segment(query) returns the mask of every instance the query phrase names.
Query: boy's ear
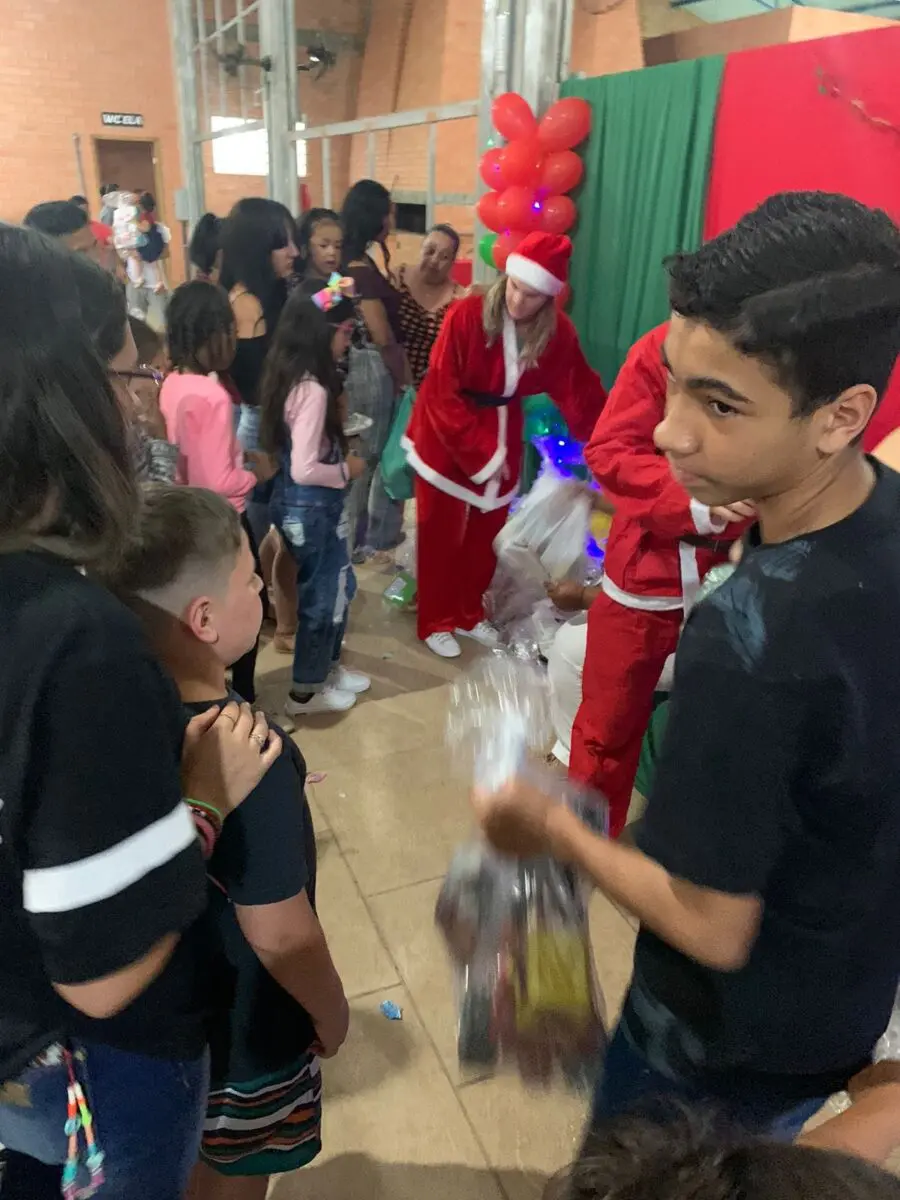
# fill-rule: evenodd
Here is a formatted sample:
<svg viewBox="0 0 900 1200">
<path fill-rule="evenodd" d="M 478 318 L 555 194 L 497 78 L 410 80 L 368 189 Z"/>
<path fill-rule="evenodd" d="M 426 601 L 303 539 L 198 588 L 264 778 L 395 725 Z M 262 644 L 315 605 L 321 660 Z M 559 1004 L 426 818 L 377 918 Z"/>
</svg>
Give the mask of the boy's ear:
<svg viewBox="0 0 900 1200">
<path fill-rule="evenodd" d="M 859 384 L 848 389 L 821 410 L 822 420 L 819 437 L 819 450 L 824 454 L 835 454 L 861 437 L 877 404 L 877 396 L 874 389 L 868 384 Z"/>
<path fill-rule="evenodd" d="M 196 638 L 207 644 L 215 644 L 218 639 L 218 633 L 215 627 L 213 602 L 209 597 L 201 596 L 192 600 L 185 610 L 182 619 Z"/>
</svg>

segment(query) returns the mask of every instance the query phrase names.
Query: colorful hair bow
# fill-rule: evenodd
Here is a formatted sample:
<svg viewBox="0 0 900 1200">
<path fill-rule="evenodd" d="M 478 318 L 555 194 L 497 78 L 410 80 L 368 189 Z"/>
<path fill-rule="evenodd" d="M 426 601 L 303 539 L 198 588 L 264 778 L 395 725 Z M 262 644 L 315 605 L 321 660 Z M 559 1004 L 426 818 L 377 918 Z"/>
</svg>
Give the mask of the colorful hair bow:
<svg viewBox="0 0 900 1200">
<path fill-rule="evenodd" d="M 353 278 L 344 277 L 335 271 L 330 277 L 324 288 L 312 296 L 313 301 L 323 313 L 327 313 L 341 301 L 345 299 L 353 299 L 355 295 Z"/>
</svg>

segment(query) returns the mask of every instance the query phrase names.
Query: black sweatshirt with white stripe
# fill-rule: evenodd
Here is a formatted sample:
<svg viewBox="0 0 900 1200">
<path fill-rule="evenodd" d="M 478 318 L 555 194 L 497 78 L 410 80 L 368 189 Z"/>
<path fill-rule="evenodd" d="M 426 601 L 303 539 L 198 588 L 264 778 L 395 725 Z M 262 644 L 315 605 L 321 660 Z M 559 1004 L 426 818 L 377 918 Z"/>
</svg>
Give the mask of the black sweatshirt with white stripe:
<svg viewBox="0 0 900 1200">
<path fill-rule="evenodd" d="M 183 938 L 165 969 L 148 989 L 115 1018 L 95 1022 L 64 1003 L 51 985 L 85 983 L 121 970 L 144 956 L 166 933 L 189 929 L 205 904 L 205 872 L 190 817 L 181 797 L 179 767 L 184 720 L 176 691 L 152 655 L 137 620 L 117 600 L 70 565 L 45 553 L 0 554 L 0 1035 L 0 1082 L 12 1078 L 43 1048 L 61 1037 L 92 1040 L 133 1052 L 177 1060 L 197 1058 L 204 1050 L 204 1034 L 192 947 Z"/>
</svg>

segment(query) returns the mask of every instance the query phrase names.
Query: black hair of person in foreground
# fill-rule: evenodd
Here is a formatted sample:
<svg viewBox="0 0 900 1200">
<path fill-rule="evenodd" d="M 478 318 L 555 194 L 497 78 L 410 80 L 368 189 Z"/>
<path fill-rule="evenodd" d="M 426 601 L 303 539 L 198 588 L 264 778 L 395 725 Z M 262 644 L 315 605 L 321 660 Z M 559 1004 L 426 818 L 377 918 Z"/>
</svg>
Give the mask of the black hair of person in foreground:
<svg viewBox="0 0 900 1200">
<path fill-rule="evenodd" d="M 900 476 L 864 456 L 860 441 L 900 352 L 900 231 L 888 215 L 841 195 L 797 192 L 773 196 L 723 235 L 669 262 L 672 317 L 661 352 L 668 374 L 666 413 L 653 438 L 688 494 L 711 507 L 748 501 L 758 513 L 735 574 L 691 611 L 680 640 L 669 722 L 636 848 L 599 838 L 542 792 L 521 782 L 475 801 L 488 836 L 500 850 L 530 854 L 546 849 L 584 870 L 608 896 L 640 920 L 633 979 L 595 1098 L 595 1123 L 660 1094 L 722 1105 L 747 1127 L 791 1137 L 819 1105 L 867 1064 L 892 1012 L 900 966 L 896 914 L 900 906 L 900 743 L 896 736 L 900 681 L 884 668 L 896 655 L 900 586 Z"/>
<path fill-rule="evenodd" d="M 598 1130 L 590 1140 L 583 1158 L 548 1184 L 543 1200 L 900 1200 L 900 1180 L 874 1164 L 842 1151 L 756 1139 L 722 1125 L 715 1117 L 682 1110 L 663 1122 L 641 1117 L 622 1117 Z"/>
</svg>

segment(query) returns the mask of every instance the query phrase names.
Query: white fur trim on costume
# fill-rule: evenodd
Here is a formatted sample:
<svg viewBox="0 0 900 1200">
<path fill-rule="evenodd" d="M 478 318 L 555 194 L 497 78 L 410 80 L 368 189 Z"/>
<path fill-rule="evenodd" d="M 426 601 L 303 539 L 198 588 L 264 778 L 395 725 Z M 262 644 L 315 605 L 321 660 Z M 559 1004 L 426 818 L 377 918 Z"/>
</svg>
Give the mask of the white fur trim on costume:
<svg viewBox="0 0 900 1200">
<path fill-rule="evenodd" d="M 508 276 L 525 285 L 547 296 L 556 297 L 564 290 L 565 283 L 534 261 L 517 254 L 510 254 L 507 260 L 505 272 Z"/>
<path fill-rule="evenodd" d="M 492 511 L 508 506 L 517 496 L 518 480 L 513 481 L 510 490 L 500 495 L 483 495 L 462 486 L 453 480 L 447 479 L 423 461 L 416 451 L 414 444 L 405 436 L 401 441 L 401 445 L 406 453 L 408 463 L 418 475 L 440 491 L 482 511 Z M 499 477 L 495 485 L 499 489 Z"/>
<path fill-rule="evenodd" d="M 503 396 L 510 399 L 518 386 L 522 371 L 515 323 L 508 313 L 504 310 L 503 321 L 503 342 L 505 381 Z"/>
<path fill-rule="evenodd" d="M 495 476 L 502 466 L 506 458 L 506 450 L 505 445 L 499 445 L 492 457 L 484 467 L 474 475 L 470 477 L 473 483 L 477 485 L 482 485 Z"/>
<path fill-rule="evenodd" d="M 600 580 L 602 590 L 612 599 L 624 607 L 638 610 L 654 612 L 675 611 L 683 608 L 684 602 L 682 597 L 651 595 L 639 595 L 627 593 L 612 581 L 605 573 Z"/>
<path fill-rule="evenodd" d="M 690 512 L 698 535 L 707 536 L 723 532 L 728 524 L 727 520 L 713 518 L 710 508 L 706 505 L 691 497 L 690 502 Z"/>
<path fill-rule="evenodd" d="M 700 579 L 696 548 L 685 542 L 679 542 L 679 558 L 683 600 L 685 615 L 689 613 L 695 603 L 700 586 Z"/>
</svg>

